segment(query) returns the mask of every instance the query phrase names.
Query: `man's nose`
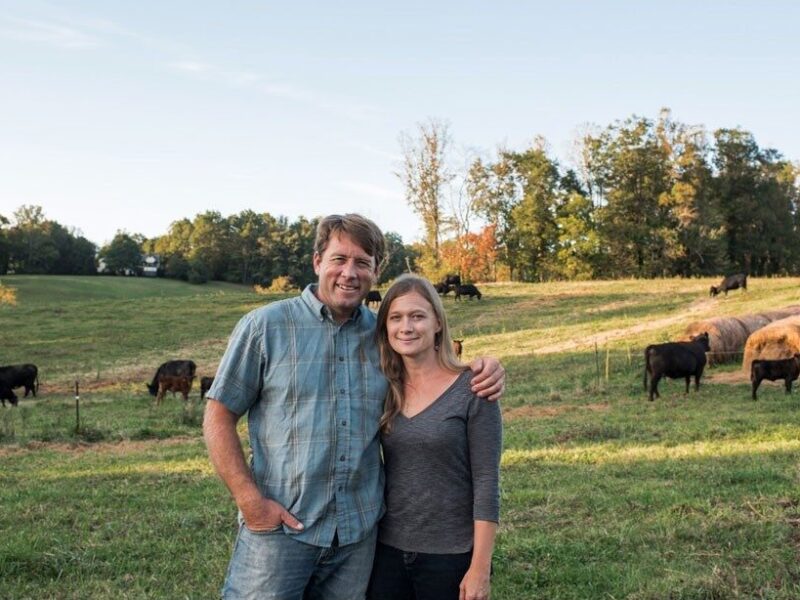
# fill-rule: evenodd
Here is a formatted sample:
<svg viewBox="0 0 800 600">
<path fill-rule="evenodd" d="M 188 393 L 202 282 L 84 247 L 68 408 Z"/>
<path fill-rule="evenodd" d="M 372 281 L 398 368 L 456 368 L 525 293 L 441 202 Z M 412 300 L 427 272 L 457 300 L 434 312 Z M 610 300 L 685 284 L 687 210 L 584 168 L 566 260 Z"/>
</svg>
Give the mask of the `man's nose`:
<svg viewBox="0 0 800 600">
<path fill-rule="evenodd" d="M 344 263 L 342 270 L 342 275 L 349 278 L 356 277 L 357 275 L 357 270 L 354 261 L 349 260 Z"/>
</svg>

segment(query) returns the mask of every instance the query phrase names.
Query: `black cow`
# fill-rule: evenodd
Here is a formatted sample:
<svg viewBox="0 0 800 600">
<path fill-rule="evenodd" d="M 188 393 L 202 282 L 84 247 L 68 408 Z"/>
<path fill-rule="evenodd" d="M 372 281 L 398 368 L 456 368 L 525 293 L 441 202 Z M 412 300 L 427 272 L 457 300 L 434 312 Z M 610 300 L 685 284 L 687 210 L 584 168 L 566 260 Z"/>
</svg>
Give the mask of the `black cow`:
<svg viewBox="0 0 800 600">
<path fill-rule="evenodd" d="M 27 397 L 29 393 L 33 393 L 34 398 L 37 394 L 39 385 L 37 365 L 32 364 L 24 364 L 20 365 L 13 365 L 0 367 L 0 382 L 3 382 L 8 388 L 12 389 L 24 386 L 25 390 L 24 396 Z"/>
<path fill-rule="evenodd" d="M 741 287 L 744 291 L 747 289 L 747 275 L 742 273 L 731 275 L 725 277 L 719 286 L 710 286 L 710 296 L 713 297 L 717 296 L 720 292 L 724 292 L 726 296 L 729 290 L 737 289 Z"/>
<path fill-rule="evenodd" d="M 772 381 L 783 379 L 785 383 L 785 389 L 787 394 L 791 394 L 792 382 L 797 379 L 800 374 L 800 354 L 796 354 L 791 358 L 786 359 L 768 360 L 764 359 L 754 360 L 751 365 L 752 399 L 757 400 L 756 392 L 761 382 L 765 379 Z"/>
<path fill-rule="evenodd" d="M 699 390 L 699 382 L 706 364 L 706 352 L 710 351 L 708 332 L 692 337 L 690 341 L 677 342 L 649 345 L 645 350 L 644 388 L 649 392 L 649 400 L 653 401 L 655 396 L 660 397 L 657 387 L 661 378 L 665 376 L 671 378 L 685 378 L 686 384 L 686 393 L 688 394 L 691 376 L 694 376 L 696 390 Z M 648 390 L 648 373 L 650 377 L 650 384 Z"/>
<path fill-rule="evenodd" d="M 437 293 L 440 295 L 446 296 L 449 292 L 453 290 L 453 288 L 451 285 L 444 283 L 434 283 L 433 286 Z"/>
<path fill-rule="evenodd" d="M 461 358 L 463 350 L 463 340 L 452 340 L 452 342 L 453 350 L 457 358 Z"/>
<path fill-rule="evenodd" d="M 443 278 L 441 283 L 447 286 L 452 286 L 456 287 L 461 285 L 461 279 L 459 275 L 455 274 L 446 274 Z"/>
<path fill-rule="evenodd" d="M 372 290 L 368 292 L 368 293 L 363 303 L 368 306 L 374 302 L 377 306 L 381 303 L 382 299 L 380 292 L 377 290 Z"/>
<path fill-rule="evenodd" d="M 195 378 L 196 364 L 190 360 L 170 360 L 160 365 L 155 374 L 151 383 L 147 385 L 150 395 L 157 396 L 159 389 L 159 378 L 162 376 L 179 376 L 187 377 L 191 379 Z"/>
<path fill-rule="evenodd" d="M 200 382 L 200 397 L 202 401 L 208 391 L 212 385 L 214 381 L 214 377 L 210 377 L 204 376 L 206 377 L 201 377 Z"/>
<path fill-rule="evenodd" d="M 18 406 L 18 399 L 11 388 L 6 384 L 4 382 L 0 382 L 0 400 L 4 408 L 6 405 L 5 401 L 9 400 L 12 406 Z"/>
<path fill-rule="evenodd" d="M 471 300 L 475 295 L 480 301 L 482 295 L 475 285 L 471 284 L 466 284 L 464 285 L 458 285 L 455 289 L 455 299 L 459 300 L 461 296 L 468 296 Z"/>
</svg>

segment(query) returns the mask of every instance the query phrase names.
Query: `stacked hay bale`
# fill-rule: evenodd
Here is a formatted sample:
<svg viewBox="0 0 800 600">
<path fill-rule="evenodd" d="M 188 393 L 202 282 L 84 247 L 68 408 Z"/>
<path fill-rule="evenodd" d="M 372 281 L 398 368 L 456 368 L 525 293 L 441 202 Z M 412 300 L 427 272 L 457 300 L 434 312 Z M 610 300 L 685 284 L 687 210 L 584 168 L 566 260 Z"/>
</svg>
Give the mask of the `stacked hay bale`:
<svg viewBox="0 0 800 600">
<path fill-rule="evenodd" d="M 742 367 L 745 372 L 749 374 L 752 361 L 758 359 L 767 359 L 771 360 L 789 358 L 796 353 L 800 353 L 800 315 L 794 315 L 773 322 L 750 335 L 746 342 Z"/>
<path fill-rule="evenodd" d="M 708 366 L 729 362 L 737 362 L 744 349 L 749 337 L 756 332 L 776 321 L 800 314 L 800 304 L 779 309 L 754 314 L 735 317 L 717 317 L 690 323 L 685 332 L 685 339 L 700 334 L 707 330 L 709 334 L 710 350 L 707 354 Z"/>
<path fill-rule="evenodd" d="M 707 355 L 708 366 L 738 360 L 738 355 L 742 350 L 750 333 L 743 321 L 735 317 L 717 317 L 691 323 L 686 329 L 685 334 L 686 339 L 708 331 L 710 350 Z"/>
<path fill-rule="evenodd" d="M 766 311 L 760 314 L 768 318 L 772 322 L 796 315 L 800 315 L 800 305 L 793 305 L 786 307 L 770 311 Z"/>
</svg>

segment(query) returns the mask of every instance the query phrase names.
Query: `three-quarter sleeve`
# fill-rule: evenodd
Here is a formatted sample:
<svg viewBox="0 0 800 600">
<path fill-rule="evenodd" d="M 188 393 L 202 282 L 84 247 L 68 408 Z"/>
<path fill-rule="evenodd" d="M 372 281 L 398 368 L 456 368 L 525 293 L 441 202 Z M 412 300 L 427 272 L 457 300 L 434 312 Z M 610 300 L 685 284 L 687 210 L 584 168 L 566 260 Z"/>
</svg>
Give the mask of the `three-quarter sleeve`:
<svg viewBox="0 0 800 600">
<path fill-rule="evenodd" d="M 502 420 L 499 403 L 495 401 L 488 401 L 475 396 L 471 402 L 469 409 L 467 430 L 473 490 L 473 520 L 499 522 L 500 493 L 499 480 L 499 471 L 502 448 Z"/>
</svg>

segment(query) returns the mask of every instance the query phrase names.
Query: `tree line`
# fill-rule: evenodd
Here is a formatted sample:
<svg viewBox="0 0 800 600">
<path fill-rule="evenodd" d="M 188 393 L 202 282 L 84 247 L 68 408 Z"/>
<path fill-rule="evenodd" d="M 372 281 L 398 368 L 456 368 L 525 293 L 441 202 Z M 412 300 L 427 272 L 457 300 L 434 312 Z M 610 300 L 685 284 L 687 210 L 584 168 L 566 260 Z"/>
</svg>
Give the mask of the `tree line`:
<svg viewBox="0 0 800 600">
<path fill-rule="evenodd" d="M 209 211 L 173 222 L 164 235 L 149 239 L 140 234 L 118 231 L 110 243 L 100 248 L 80 235 L 47 218 L 40 206 L 22 206 L 14 212 L 13 222 L 0 214 L 0 273 L 55 274 L 98 274 L 98 265 L 102 263 L 105 273 L 142 275 L 146 255 L 159 258 L 159 275 L 199 283 L 216 280 L 293 290 L 316 280 L 312 265 L 313 245 L 318 220 L 301 217 L 294 221 L 248 210 L 226 217 L 215 211 Z M 406 269 L 406 257 L 413 259 L 412 250 L 404 245 L 398 233 L 386 232 L 387 256 L 382 269 L 382 282 L 393 278 Z"/>
<path fill-rule="evenodd" d="M 760 148 L 752 134 L 737 127 L 708 132 L 701 126 L 691 126 L 675 120 L 667 108 L 656 119 L 634 116 L 603 128 L 587 126 L 575 141 L 573 167 L 565 168 L 549 153 L 547 141 L 539 137 L 523 150 L 499 149 L 491 160 L 472 151 L 460 168 L 453 168 L 451 133 L 447 124 L 432 119 L 400 137 L 404 162 L 397 174 L 403 183 L 407 201 L 423 222 L 425 237 L 416 247 L 421 269 L 434 279 L 450 271 L 472 280 L 508 279 L 526 281 L 609 278 L 714 275 L 737 270 L 760 276 L 800 274 L 800 166 L 785 159 L 776 149 Z M 483 225 L 474 233 L 475 221 Z"/>
<path fill-rule="evenodd" d="M 449 125 L 432 119 L 401 135 L 402 163 L 398 171 L 409 207 L 420 217 L 424 234 L 420 241 L 407 245 L 395 232 L 386 232 L 387 254 L 380 282 L 388 281 L 410 268 L 438 281 L 445 273 L 458 273 L 466 281 L 585 279 L 714 275 L 740 271 L 756 276 L 800 274 L 800 166 L 784 158 L 776 149 L 761 148 L 751 133 L 739 128 L 707 129 L 679 122 L 664 108 L 655 119 L 633 116 L 604 127 L 586 126 L 576 139 L 570 168 L 559 163 L 540 136 L 525 149 L 502 148 L 490 155 L 473 151 L 455 168 Z M 160 275 L 198 283 L 214 280 L 278 287 L 300 287 L 316 279 L 312 267 L 313 242 L 317 220 L 301 217 L 294 221 L 250 210 L 227 216 L 212 210 L 173 222 L 164 235 L 150 239 L 120 230 L 111 242 L 100 249 L 82 235 L 46 218 L 40 206 L 21 206 L 10 219 L 0 214 L 0 273 L 95 274 L 100 259 L 110 273 L 140 273 L 143 254 L 160 257 Z"/>
</svg>

